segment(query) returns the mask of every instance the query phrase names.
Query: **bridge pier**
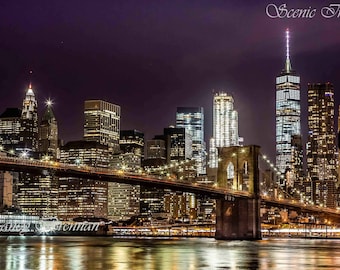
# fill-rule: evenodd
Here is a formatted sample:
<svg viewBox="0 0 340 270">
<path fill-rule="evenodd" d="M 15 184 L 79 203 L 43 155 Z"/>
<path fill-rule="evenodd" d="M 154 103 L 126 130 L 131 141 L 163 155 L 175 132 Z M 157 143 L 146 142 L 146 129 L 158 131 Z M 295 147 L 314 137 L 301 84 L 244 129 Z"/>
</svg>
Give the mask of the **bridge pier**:
<svg viewBox="0 0 340 270">
<path fill-rule="evenodd" d="M 216 230 L 215 237 L 216 239 L 231 240 L 256 240 L 261 239 L 260 205 L 260 200 L 253 198 L 234 198 L 233 201 L 222 199 L 216 200 Z"/>
<path fill-rule="evenodd" d="M 218 185 L 220 187 L 227 188 L 231 188 L 236 191 L 248 192 L 249 196 L 234 196 L 228 195 L 222 198 L 216 200 L 216 231 L 215 238 L 229 240 L 256 240 L 261 239 L 260 203 L 259 173 L 258 164 L 259 146 L 253 145 L 248 146 L 236 146 L 219 148 Z"/>
</svg>

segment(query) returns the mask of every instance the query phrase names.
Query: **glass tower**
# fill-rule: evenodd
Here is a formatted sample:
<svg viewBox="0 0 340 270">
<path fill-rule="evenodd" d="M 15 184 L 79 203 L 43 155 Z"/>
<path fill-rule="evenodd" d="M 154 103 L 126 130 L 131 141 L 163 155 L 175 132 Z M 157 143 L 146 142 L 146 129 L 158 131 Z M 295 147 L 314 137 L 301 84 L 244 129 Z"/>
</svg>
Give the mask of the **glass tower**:
<svg viewBox="0 0 340 270">
<path fill-rule="evenodd" d="M 236 110 L 234 110 L 234 100 L 232 96 L 224 92 L 218 92 L 220 93 L 215 93 L 213 103 L 213 137 L 210 142 L 210 155 L 209 168 L 218 168 L 218 154 L 216 149 L 220 147 L 226 147 L 239 145 L 238 124 L 238 114 Z"/>
<path fill-rule="evenodd" d="M 186 132 L 190 134 L 192 138 L 192 157 L 196 160 L 197 166 L 197 172 L 200 174 L 205 174 L 206 170 L 205 166 L 206 154 L 205 150 L 204 133 L 204 112 L 202 107 L 178 107 L 176 114 L 176 128 L 185 128 Z"/>
<path fill-rule="evenodd" d="M 284 69 L 276 79 L 276 165 L 282 173 L 292 168 L 292 154 L 293 148 L 292 144 L 294 135 L 301 135 L 300 116 L 301 112 L 300 105 L 300 77 L 296 75 L 295 71 L 292 70 L 291 65 L 289 51 L 289 31 L 287 28 L 286 33 L 286 60 Z"/>
</svg>

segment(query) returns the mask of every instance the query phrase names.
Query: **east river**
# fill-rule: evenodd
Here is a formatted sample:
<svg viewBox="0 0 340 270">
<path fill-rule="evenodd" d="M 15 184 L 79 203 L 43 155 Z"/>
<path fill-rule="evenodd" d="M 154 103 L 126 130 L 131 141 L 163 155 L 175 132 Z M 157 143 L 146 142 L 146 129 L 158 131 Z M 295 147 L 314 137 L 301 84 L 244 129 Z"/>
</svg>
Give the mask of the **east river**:
<svg viewBox="0 0 340 270">
<path fill-rule="evenodd" d="M 11 236 L 7 237 L 0 236 L 0 270 L 11 269 L 16 270 L 39 269 L 43 270 L 54 269 L 88 269 L 151 270 L 162 269 L 167 270 L 226 269 L 287 269 L 292 270 L 299 269 L 340 269 L 340 240 L 314 239 L 266 239 L 259 241 L 220 241 L 210 238 L 153 239 L 135 239 L 104 237 L 82 237 L 40 236 Z"/>
</svg>

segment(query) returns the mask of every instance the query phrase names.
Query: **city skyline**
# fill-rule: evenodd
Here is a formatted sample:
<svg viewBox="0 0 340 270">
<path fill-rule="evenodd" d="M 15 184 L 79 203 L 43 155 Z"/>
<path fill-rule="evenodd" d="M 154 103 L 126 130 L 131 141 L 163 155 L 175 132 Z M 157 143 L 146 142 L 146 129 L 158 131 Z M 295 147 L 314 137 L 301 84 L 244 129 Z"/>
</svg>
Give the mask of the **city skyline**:
<svg viewBox="0 0 340 270">
<path fill-rule="evenodd" d="M 51 97 L 55 101 L 54 111 L 59 125 L 60 137 L 66 141 L 76 140 L 82 138 L 83 114 L 83 102 L 88 99 L 100 99 L 122 106 L 122 129 L 137 129 L 145 133 L 148 139 L 160 133 L 163 128 L 175 123 L 176 107 L 203 107 L 205 112 L 205 139 L 207 143 L 212 134 L 212 90 L 218 91 L 222 90 L 233 95 L 239 115 L 239 127 L 246 144 L 258 144 L 274 158 L 275 140 L 275 78 L 281 69 L 284 60 L 285 42 L 282 34 L 289 26 L 292 38 L 292 64 L 301 77 L 302 128 L 303 139 L 306 140 L 307 120 L 307 83 L 332 82 L 336 91 L 340 84 L 338 73 L 340 67 L 337 61 L 340 25 L 336 19 L 327 19 L 317 16 L 311 19 L 270 19 L 264 11 L 268 3 L 256 4 L 231 2 L 200 3 L 196 2 L 156 4 L 128 1 L 123 3 L 85 4 L 80 11 L 74 2 L 60 15 L 62 4 L 41 4 L 38 8 L 22 2 L 24 8 L 19 10 L 11 3 L 6 4 L 1 11 L 2 25 L 0 33 L 7 38 L 1 42 L 0 53 L 3 60 L 0 64 L 0 86 L 7 98 L 0 100 L 0 107 L 3 111 L 8 107 L 19 107 L 29 82 L 29 71 L 33 70 L 32 81 L 40 113 L 43 108 L 42 101 Z M 315 1 L 301 1 L 299 7 L 312 6 L 320 9 L 321 5 Z M 335 95 L 335 108 L 339 106 L 339 96 Z M 286 4 L 292 8 L 297 6 L 291 2 Z M 73 18 L 76 9 L 79 15 Z"/>
</svg>

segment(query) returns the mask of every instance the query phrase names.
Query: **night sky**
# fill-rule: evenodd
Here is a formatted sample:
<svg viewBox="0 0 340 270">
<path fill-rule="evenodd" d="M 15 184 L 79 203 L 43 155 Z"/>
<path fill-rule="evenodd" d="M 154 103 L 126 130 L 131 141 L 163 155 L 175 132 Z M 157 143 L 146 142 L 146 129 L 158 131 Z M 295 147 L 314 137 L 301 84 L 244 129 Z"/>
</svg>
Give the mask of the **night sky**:
<svg viewBox="0 0 340 270">
<path fill-rule="evenodd" d="M 274 157 L 275 143 L 275 78 L 284 67 L 285 53 L 284 31 L 289 26 L 291 33 L 291 56 L 292 66 L 301 77 L 302 124 L 306 133 L 306 116 L 307 82 L 334 82 L 336 101 L 336 116 L 340 98 L 340 18 L 325 19 L 320 13 L 322 6 L 327 6 L 333 1 L 254 1 L 226 0 L 146 1 L 142 0 L 102 1 L 0 1 L 0 109 L 1 113 L 8 107 L 21 107 L 30 78 L 29 71 L 33 69 L 32 82 L 40 112 L 44 109 L 44 100 L 50 98 L 54 100 L 54 109 L 59 125 L 60 138 L 66 141 L 81 139 L 83 134 L 83 104 L 85 99 L 101 99 L 122 106 L 121 129 L 137 129 L 145 133 L 148 139 L 163 132 L 163 128 L 175 124 L 175 109 L 180 106 L 203 106 L 205 111 L 205 139 L 207 143 L 212 135 L 212 109 L 213 89 L 226 91 L 234 96 L 236 109 L 239 114 L 240 136 L 244 136 L 245 144 L 259 144 L 263 151 Z M 317 8 L 315 18 L 270 19 L 266 14 L 266 6 L 271 3 L 286 3 L 288 8 Z"/>
</svg>

